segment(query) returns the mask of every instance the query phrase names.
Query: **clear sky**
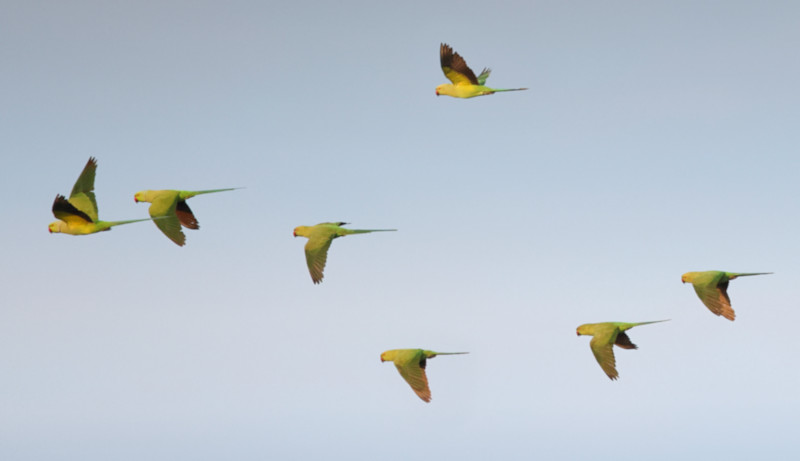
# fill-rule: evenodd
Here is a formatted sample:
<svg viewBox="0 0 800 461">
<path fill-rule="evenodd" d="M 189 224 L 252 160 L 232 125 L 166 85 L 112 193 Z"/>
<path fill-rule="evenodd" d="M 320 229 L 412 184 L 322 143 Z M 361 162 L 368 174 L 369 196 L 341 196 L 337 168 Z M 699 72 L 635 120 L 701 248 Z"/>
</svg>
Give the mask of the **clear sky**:
<svg viewBox="0 0 800 461">
<path fill-rule="evenodd" d="M 4 163 L 0 320 L 0 460 L 270 460 L 709 459 L 788 459 L 796 454 L 800 375 L 797 344 L 800 171 L 800 4 L 793 1 L 747 1 L 293 2 L 25 2 L 0 5 L 0 143 Z M 179 248 L 146 221 L 83 237 L 47 234 L 54 195 L 68 194 L 90 155 L 99 159 L 95 188 L 102 220 L 146 218 L 147 204 L 134 204 L 133 194 L 140 189 L 205 189 L 242 186 L 246 189 L 192 198 L 190 204 L 202 226 Z M 450 43 L 475 71 L 491 66 L 490 87 L 531 89 L 465 100 L 435 96 L 434 87 L 446 81 L 439 67 L 439 43 Z M 639 350 L 616 350 L 619 381 L 606 378 L 575 326 L 586 322 L 673 319 L 629 331 Z M 346 220 L 354 228 L 398 228 L 398 232 L 351 236 L 333 242 L 323 284 L 312 285 L 294 226 Z M 679 276 L 688 270 L 774 271 L 730 282 L 736 322 L 712 315 Z M 419 348 L 472 353 L 427 362 L 433 402 L 423 403 L 379 353 L 389 348 Z"/>
</svg>

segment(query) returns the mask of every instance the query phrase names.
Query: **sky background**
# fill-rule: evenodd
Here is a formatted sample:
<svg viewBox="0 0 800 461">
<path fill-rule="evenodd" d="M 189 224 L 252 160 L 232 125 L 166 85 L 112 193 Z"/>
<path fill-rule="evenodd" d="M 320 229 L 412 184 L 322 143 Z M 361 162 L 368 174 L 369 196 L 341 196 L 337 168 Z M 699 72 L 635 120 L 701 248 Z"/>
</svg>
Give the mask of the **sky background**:
<svg viewBox="0 0 800 461">
<path fill-rule="evenodd" d="M 25 2 L 0 5 L 0 144 L 4 160 L 0 322 L 0 460 L 269 460 L 708 459 L 789 459 L 795 455 L 800 373 L 797 364 L 800 146 L 800 4 L 793 1 L 637 1 L 402 2 Z M 68 194 L 90 155 L 99 159 L 95 186 L 101 220 L 146 218 L 148 204 L 134 204 L 133 193 L 143 189 L 245 189 L 196 197 L 189 202 L 202 226 L 178 248 L 147 221 L 81 237 L 47 234 L 54 195 Z M 434 96 L 434 87 L 446 81 L 439 66 L 439 43 L 450 43 L 475 71 L 491 66 L 490 87 L 531 89 L 465 100 Z M 615 349 L 620 380 L 609 381 L 574 328 L 583 322 L 673 320 L 628 331 L 638 351 Z M 333 242 L 323 284 L 313 286 L 294 227 L 327 221 L 351 221 L 351 228 L 398 228 L 398 232 L 351 236 Z M 686 271 L 773 271 L 774 275 L 736 279 L 729 286 L 736 322 L 712 315 L 679 276 Z M 424 404 L 379 353 L 389 348 L 469 351 L 470 355 L 437 357 L 427 363 L 433 402 Z"/>
</svg>

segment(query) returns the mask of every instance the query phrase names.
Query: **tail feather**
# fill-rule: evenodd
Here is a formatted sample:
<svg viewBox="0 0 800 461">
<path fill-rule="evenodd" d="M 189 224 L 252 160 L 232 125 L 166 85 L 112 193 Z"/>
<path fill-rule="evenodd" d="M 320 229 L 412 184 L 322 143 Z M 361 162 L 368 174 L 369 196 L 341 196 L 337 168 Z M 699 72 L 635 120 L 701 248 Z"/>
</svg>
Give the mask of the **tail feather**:
<svg viewBox="0 0 800 461">
<path fill-rule="evenodd" d="M 212 190 L 192 191 L 193 195 L 197 195 L 204 194 L 220 192 L 227 191 L 242 189 L 245 187 L 235 187 L 233 188 L 214 189 Z"/>
<path fill-rule="evenodd" d="M 494 89 L 495 92 L 500 92 L 517 91 L 528 90 L 528 88 L 516 88 L 514 89 Z"/>
<path fill-rule="evenodd" d="M 115 221 L 111 222 L 107 222 L 109 225 L 109 227 L 126 224 L 144 221 L 147 221 L 155 219 L 162 219 L 166 217 L 159 217 L 157 218 L 147 218 L 131 220 Z"/>
<path fill-rule="evenodd" d="M 772 274 L 774 273 L 772 272 L 766 272 L 764 273 L 728 273 L 729 278 L 732 279 L 741 276 L 765 275 Z"/>
<path fill-rule="evenodd" d="M 349 235 L 350 234 L 356 234 L 365 233 L 378 232 L 393 231 L 397 231 L 397 229 L 368 229 L 370 230 L 364 229 L 347 229 Z"/>
</svg>

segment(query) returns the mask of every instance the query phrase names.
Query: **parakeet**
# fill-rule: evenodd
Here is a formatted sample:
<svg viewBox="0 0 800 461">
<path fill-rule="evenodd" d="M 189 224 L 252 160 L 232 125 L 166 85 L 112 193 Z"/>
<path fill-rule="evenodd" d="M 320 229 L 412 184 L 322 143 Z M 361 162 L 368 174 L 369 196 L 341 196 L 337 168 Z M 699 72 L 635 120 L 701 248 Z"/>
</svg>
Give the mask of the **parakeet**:
<svg viewBox="0 0 800 461">
<path fill-rule="evenodd" d="M 697 295 L 710 311 L 718 316 L 722 316 L 732 321 L 735 319 L 735 313 L 731 306 L 730 299 L 727 293 L 727 289 L 729 281 L 741 276 L 763 275 L 772 273 L 735 273 L 720 271 L 706 271 L 702 272 L 688 272 L 682 275 L 681 279 L 683 283 L 687 282 L 692 283 Z"/>
<path fill-rule="evenodd" d="M 486 68 L 476 77 L 472 70 L 468 67 L 465 61 L 458 53 L 454 53 L 452 48 L 443 42 L 440 46 L 440 61 L 442 69 L 445 75 L 452 83 L 439 85 L 436 89 L 436 95 L 446 95 L 459 98 L 471 98 L 476 96 L 487 95 L 497 92 L 528 90 L 527 88 L 505 89 L 495 89 L 484 86 L 486 80 L 490 74 L 491 70 Z"/>
<path fill-rule="evenodd" d="M 95 195 L 93 191 L 97 162 L 95 158 L 91 156 L 75 184 L 68 199 L 58 193 L 52 207 L 52 212 L 58 220 L 49 224 L 49 233 L 64 233 L 74 235 L 84 235 L 109 230 L 113 226 L 130 223 L 149 220 L 143 219 L 107 222 L 98 220 L 98 210 Z"/>
<path fill-rule="evenodd" d="M 468 352 L 454 352 L 446 353 L 420 349 L 398 349 L 384 351 L 380 357 L 382 362 L 389 361 L 393 361 L 400 374 L 423 401 L 430 402 L 431 398 L 431 393 L 425 371 L 427 359 L 436 357 L 438 355 L 449 355 L 468 354 Z"/>
<path fill-rule="evenodd" d="M 146 190 L 138 192 L 134 195 L 135 202 L 150 202 L 149 213 L 151 217 L 160 219 L 154 219 L 154 223 L 166 236 L 179 246 L 184 246 L 186 236 L 182 231 L 181 226 L 191 229 L 199 229 L 199 223 L 185 201 L 197 195 L 211 193 L 234 190 L 239 188 L 226 188 L 222 189 L 195 191 L 169 190 Z"/>
<path fill-rule="evenodd" d="M 387 231 L 396 231 L 396 229 L 386 229 L 364 230 L 346 229 L 339 226 L 349 224 L 344 222 L 339 222 L 333 223 L 328 222 L 310 226 L 300 226 L 295 228 L 293 233 L 294 237 L 300 236 L 307 237 L 308 241 L 305 246 L 305 252 L 307 263 L 312 280 L 314 284 L 319 284 L 323 278 L 323 271 L 326 265 L 327 253 L 333 239 L 352 234 L 356 234 Z"/>
<path fill-rule="evenodd" d="M 580 325 L 577 329 L 577 335 L 589 335 L 593 336 L 590 342 L 590 346 L 597 361 L 601 367 L 611 380 L 618 380 L 618 373 L 615 366 L 615 359 L 613 351 L 613 345 L 628 349 L 637 349 L 637 346 L 631 342 L 625 331 L 636 326 L 667 321 L 668 320 L 661 320 L 637 323 L 609 322 Z"/>
</svg>

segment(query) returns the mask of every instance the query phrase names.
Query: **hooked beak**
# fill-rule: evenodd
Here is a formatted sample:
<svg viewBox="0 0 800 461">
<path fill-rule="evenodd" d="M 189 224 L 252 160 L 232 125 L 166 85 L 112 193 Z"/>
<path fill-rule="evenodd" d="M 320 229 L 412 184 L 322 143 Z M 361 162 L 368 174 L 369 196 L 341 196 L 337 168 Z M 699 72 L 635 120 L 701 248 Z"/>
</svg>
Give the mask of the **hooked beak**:
<svg viewBox="0 0 800 461">
<path fill-rule="evenodd" d="M 437 89 L 436 91 L 436 95 L 439 96 L 440 95 Z"/>
<path fill-rule="evenodd" d="M 134 196 L 134 200 L 137 204 L 138 203 L 138 199 L 135 197 Z"/>
<path fill-rule="evenodd" d="M 48 228 L 48 232 L 52 234 L 53 233 L 51 228 L 49 226 Z"/>
<path fill-rule="evenodd" d="M 293 237 L 297 237 L 296 231 L 295 233 L 293 230 Z"/>
</svg>

